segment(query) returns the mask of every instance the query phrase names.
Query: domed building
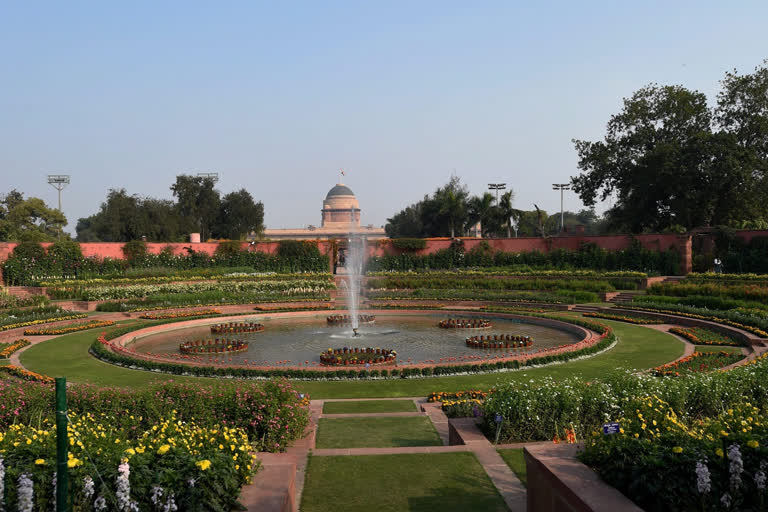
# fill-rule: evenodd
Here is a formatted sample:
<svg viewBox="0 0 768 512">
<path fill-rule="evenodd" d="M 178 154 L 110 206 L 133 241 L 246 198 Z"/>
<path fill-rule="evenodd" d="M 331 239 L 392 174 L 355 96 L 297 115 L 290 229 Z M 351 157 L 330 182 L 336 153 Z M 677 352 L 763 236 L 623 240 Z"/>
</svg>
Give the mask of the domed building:
<svg viewBox="0 0 768 512">
<path fill-rule="evenodd" d="M 374 227 L 373 225 L 361 226 L 361 209 L 358 201 L 352 190 L 340 181 L 327 194 L 322 205 L 320 226 L 309 225 L 305 228 L 289 229 L 265 229 L 264 236 L 269 239 L 320 239 L 345 238 L 351 233 L 359 234 L 373 240 L 387 238 L 384 227 Z"/>
</svg>

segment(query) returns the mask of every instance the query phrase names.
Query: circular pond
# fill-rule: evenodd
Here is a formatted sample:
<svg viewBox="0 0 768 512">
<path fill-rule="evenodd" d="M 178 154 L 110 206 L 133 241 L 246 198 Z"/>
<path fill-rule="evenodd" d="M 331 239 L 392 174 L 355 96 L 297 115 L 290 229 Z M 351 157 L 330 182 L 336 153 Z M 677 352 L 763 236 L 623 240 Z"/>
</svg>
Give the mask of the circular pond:
<svg viewBox="0 0 768 512">
<path fill-rule="evenodd" d="M 316 315 L 289 318 L 243 317 L 241 321 L 257 321 L 265 325 L 265 330 L 259 333 L 223 335 L 211 335 L 210 328 L 211 322 L 204 325 L 168 331 L 143 337 L 130 344 L 130 348 L 137 352 L 157 355 L 180 354 L 179 345 L 184 342 L 228 337 L 249 342 L 248 349 L 239 353 L 202 355 L 203 360 L 221 358 L 232 364 L 256 364 L 265 365 L 288 364 L 319 364 L 319 354 L 331 348 L 352 347 L 377 347 L 396 351 L 399 362 L 428 363 L 469 361 L 488 356 L 518 355 L 578 342 L 581 338 L 576 331 L 535 324 L 526 320 L 483 316 L 492 320 L 492 327 L 483 331 L 482 335 L 516 335 L 533 337 L 534 343 L 532 347 L 497 350 L 480 350 L 466 346 L 465 339 L 472 334 L 465 329 L 442 329 L 437 327 L 438 322 L 446 318 L 445 314 L 393 315 L 377 313 L 375 323 L 360 325 L 358 338 L 354 336 L 350 326 L 327 326 L 326 316 Z"/>
</svg>

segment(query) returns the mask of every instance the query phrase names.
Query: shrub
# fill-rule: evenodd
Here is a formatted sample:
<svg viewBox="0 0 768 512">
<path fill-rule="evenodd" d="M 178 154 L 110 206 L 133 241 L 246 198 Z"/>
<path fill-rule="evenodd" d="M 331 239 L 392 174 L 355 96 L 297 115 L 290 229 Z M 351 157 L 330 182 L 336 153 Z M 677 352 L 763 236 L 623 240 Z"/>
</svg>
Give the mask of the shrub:
<svg viewBox="0 0 768 512">
<path fill-rule="evenodd" d="M 406 251 L 410 251 L 421 250 L 426 248 L 426 240 L 417 238 L 402 238 L 398 239 L 392 239 L 391 243 L 394 248 Z"/>
<path fill-rule="evenodd" d="M 146 241 L 138 240 L 132 240 L 123 245 L 122 250 L 125 259 L 132 264 L 136 264 L 146 260 L 148 253 Z"/>
</svg>

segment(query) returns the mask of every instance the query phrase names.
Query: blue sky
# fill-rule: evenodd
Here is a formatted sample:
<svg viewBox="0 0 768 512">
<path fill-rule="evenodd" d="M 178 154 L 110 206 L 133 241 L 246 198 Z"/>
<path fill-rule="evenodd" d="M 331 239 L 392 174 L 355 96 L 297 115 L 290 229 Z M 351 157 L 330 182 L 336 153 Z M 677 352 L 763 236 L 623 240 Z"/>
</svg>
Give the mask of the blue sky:
<svg viewBox="0 0 768 512">
<path fill-rule="evenodd" d="M 359 197 L 365 224 L 383 225 L 394 213 L 445 183 L 454 172 L 478 194 L 492 182 L 505 182 L 515 190 L 517 208 L 559 210 L 559 195 L 550 186 L 578 173 L 572 139 L 601 139 L 609 116 L 620 110 L 622 98 L 648 83 L 679 84 L 702 91 L 713 101 L 726 70 L 749 73 L 768 56 L 768 1 L 633 2 L 541 2 L 537 3 L 421 1 L 417 2 L 0 2 L 0 194 L 14 188 L 56 204 L 56 191 L 45 183 L 46 174 L 71 174 L 73 183 L 64 191 L 63 206 L 73 232 L 78 218 L 95 213 L 110 187 L 155 197 L 171 197 L 169 187 L 180 173 L 220 172 L 222 193 L 245 188 L 265 204 L 267 227 L 297 227 L 319 223 L 322 198 L 337 180 L 339 167 L 347 169 L 346 182 Z M 577 211 L 582 205 L 574 194 L 566 193 L 565 208 Z"/>
</svg>

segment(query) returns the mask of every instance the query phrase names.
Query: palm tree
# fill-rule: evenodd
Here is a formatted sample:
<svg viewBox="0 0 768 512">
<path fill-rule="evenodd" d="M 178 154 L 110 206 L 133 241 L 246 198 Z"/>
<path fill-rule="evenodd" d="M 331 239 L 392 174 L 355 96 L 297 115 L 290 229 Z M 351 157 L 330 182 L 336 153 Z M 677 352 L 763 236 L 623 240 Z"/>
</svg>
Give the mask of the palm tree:
<svg viewBox="0 0 768 512">
<path fill-rule="evenodd" d="M 481 196 L 475 196 L 468 200 L 468 223 L 471 227 L 479 221 L 481 224 L 481 233 L 484 238 L 488 233 L 492 231 L 493 217 L 495 212 L 493 204 L 494 198 L 492 194 L 486 192 Z"/>
<path fill-rule="evenodd" d="M 436 190 L 434 197 L 439 207 L 438 213 L 442 216 L 447 217 L 451 235 L 451 238 L 455 238 L 456 229 L 463 233 L 464 225 L 467 219 L 467 208 L 468 192 L 465 186 L 462 186 L 458 177 L 454 175 L 445 186 Z"/>
</svg>

